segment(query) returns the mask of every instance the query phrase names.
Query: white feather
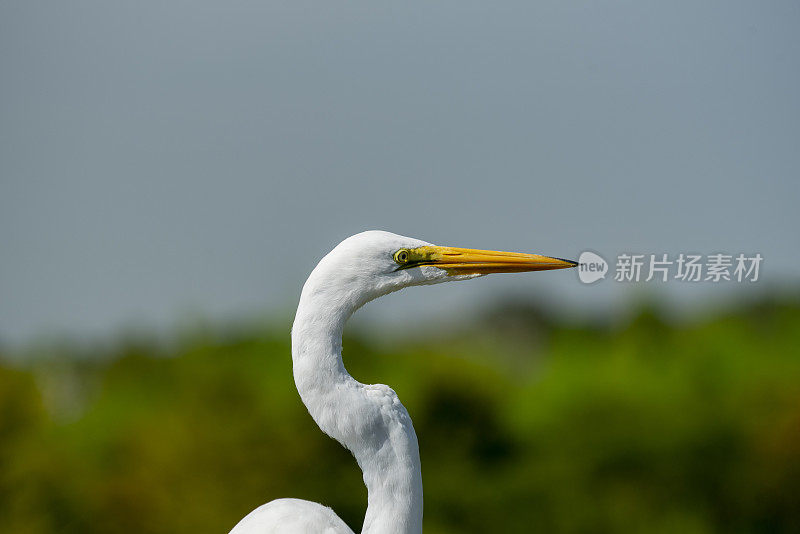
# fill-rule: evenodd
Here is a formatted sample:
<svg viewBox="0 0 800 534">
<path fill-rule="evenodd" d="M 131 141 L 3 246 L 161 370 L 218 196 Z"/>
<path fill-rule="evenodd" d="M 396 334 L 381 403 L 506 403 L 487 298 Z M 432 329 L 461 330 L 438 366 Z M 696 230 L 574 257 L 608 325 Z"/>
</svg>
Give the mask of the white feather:
<svg viewBox="0 0 800 534">
<path fill-rule="evenodd" d="M 442 270 L 428 265 L 399 271 L 392 257 L 397 250 L 431 245 L 425 242 L 381 231 L 368 231 L 347 238 L 322 259 L 310 275 L 303 288 L 292 331 L 293 374 L 298 391 L 310 414 L 322 430 L 352 452 L 360 467 L 368 490 L 368 504 L 362 534 L 418 534 L 422 532 L 423 501 L 421 472 L 417 438 L 409 415 L 394 391 L 386 385 L 364 385 L 347 374 L 341 355 L 341 340 L 345 322 L 361 306 L 378 297 L 409 286 L 473 278 L 478 275 L 449 275 Z M 348 533 L 353 532 L 330 509 L 318 504 L 296 499 L 279 499 L 262 506 L 247 516 L 232 530 L 230 534 L 313 533 Z"/>
</svg>

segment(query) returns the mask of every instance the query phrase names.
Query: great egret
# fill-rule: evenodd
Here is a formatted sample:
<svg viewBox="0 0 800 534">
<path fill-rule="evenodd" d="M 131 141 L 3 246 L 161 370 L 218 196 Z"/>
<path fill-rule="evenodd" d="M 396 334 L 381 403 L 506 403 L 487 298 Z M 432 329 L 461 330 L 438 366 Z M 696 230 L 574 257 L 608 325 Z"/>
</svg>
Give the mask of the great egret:
<svg viewBox="0 0 800 534">
<path fill-rule="evenodd" d="M 292 330 L 292 353 L 295 384 L 306 407 L 320 429 L 351 451 L 360 466 L 368 493 L 368 505 L 362 529 L 363 534 L 409 534 L 422 532 L 423 505 L 421 471 L 417 438 L 409 415 L 393 390 L 384 384 L 365 385 L 352 378 L 343 365 L 341 354 L 342 333 L 345 322 L 359 307 L 376 298 L 409 286 L 470 279 L 491 273 L 534 271 L 575 267 L 575 262 L 540 255 L 444 247 L 382 231 L 367 231 L 345 239 L 320 261 L 304 284 Z M 238 523 L 229 534 L 353 534 L 352 530 L 329 508 L 317 503 L 295 499 L 277 499 L 257 508 Z"/>
</svg>

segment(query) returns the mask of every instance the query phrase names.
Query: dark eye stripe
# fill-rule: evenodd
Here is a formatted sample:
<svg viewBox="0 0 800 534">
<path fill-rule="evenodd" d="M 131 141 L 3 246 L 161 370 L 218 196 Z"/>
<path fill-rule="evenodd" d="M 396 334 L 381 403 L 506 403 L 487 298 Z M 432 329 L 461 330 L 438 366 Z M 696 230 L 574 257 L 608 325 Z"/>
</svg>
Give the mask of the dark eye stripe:
<svg viewBox="0 0 800 534">
<path fill-rule="evenodd" d="M 435 262 L 431 260 L 415 260 L 417 261 L 412 261 L 399 265 L 395 270 L 395 271 L 408 269 L 425 265 L 433 265 Z"/>
</svg>

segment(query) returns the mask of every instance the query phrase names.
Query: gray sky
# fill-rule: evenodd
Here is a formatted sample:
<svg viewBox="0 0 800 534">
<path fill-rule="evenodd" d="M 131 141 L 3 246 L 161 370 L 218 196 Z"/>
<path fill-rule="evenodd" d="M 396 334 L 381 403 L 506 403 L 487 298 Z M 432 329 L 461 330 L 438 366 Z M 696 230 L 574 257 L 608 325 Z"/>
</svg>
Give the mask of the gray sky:
<svg viewBox="0 0 800 534">
<path fill-rule="evenodd" d="M 17 2 L 0 3 L 0 341 L 19 343 L 43 334 L 106 335 L 130 324 L 165 328 L 190 312 L 214 319 L 293 307 L 303 281 L 319 257 L 345 236 L 375 227 L 447 245 L 531 251 L 571 258 L 590 248 L 611 259 L 620 252 L 760 252 L 764 257 L 762 289 L 772 281 L 797 280 L 800 145 L 800 5 L 796 2 L 465 2 L 189 2 Z M 607 309 L 641 289 L 607 281 L 583 287 L 572 272 L 490 277 L 465 284 L 412 290 L 370 305 L 367 315 L 388 323 L 472 309 L 495 294 L 548 295 L 569 307 Z M 709 297 L 733 297 L 755 290 L 741 284 L 670 284 L 646 284 L 646 290 L 689 307 Z"/>
</svg>

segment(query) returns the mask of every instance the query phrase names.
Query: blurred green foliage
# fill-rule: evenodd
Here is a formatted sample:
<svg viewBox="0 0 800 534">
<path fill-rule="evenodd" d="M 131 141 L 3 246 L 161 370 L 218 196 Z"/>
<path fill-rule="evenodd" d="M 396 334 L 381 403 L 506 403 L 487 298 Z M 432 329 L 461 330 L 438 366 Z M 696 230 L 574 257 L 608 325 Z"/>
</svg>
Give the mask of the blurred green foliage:
<svg viewBox="0 0 800 534">
<path fill-rule="evenodd" d="M 772 299 L 689 325 L 674 325 L 647 308 L 622 326 L 580 325 L 558 322 L 522 305 L 498 307 L 476 322 L 450 331 L 378 342 L 368 336 L 348 335 L 343 353 L 349 370 L 360 381 L 388 383 L 397 391 L 413 418 L 420 442 L 425 490 L 426 533 L 495 532 L 623 533 L 800 532 L 800 304 Z M 0 358 L 0 533 L 175 533 L 226 532 L 254 507 L 277 497 L 297 497 L 329 504 L 358 532 L 366 504 L 366 491 L 351 455 L 317 429 L 296 393 L 292 379 L 288 324 L 274 330 L 220 334 L 200 333 L 170 344 L 129 340 L 110 347 L 59 348 L 21 357 L 7 353 Z"/>
</svg>

